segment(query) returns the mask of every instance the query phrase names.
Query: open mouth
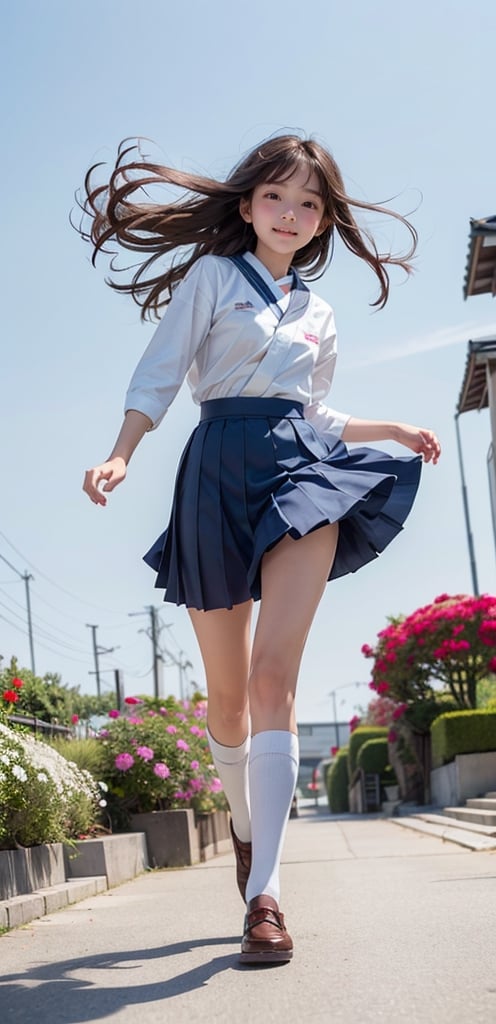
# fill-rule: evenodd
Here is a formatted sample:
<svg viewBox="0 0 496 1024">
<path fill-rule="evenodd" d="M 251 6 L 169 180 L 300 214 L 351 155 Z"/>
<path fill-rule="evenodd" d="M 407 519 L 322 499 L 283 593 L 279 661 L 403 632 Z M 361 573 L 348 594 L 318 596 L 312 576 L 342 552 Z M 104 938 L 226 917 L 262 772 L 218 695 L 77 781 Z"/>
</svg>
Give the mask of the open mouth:
<svg viewBox="0 0 496 1024">
<path fill-rule="evenodd" d="M 297 232 L 292 231 L 289 229 L 272 228 L 275 232 L 280 234 L 292 236 L 296 236 Z"/>
</svg>

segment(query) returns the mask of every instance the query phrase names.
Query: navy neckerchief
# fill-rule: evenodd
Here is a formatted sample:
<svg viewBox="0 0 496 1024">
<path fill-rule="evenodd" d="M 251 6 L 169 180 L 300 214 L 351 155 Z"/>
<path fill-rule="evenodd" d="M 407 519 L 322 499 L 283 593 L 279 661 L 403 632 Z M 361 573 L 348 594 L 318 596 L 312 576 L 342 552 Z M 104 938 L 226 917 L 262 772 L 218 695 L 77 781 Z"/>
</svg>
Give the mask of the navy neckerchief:
<svg viewBox="0 0 496 1024">
<path fill-rule="evenodd" d="M 255 268 L 239 254 L 227 257 L 237 268 L 272 310 L 280 321 L 294 319 L 295 312 L 299 317 L 307 307 L 310 296 L 310 292 L 307 286 L 301 279 L 293 267 L 291 268 L 293 283 L 286 312 L 282 311 L 271 288 Z"/>
</svg>

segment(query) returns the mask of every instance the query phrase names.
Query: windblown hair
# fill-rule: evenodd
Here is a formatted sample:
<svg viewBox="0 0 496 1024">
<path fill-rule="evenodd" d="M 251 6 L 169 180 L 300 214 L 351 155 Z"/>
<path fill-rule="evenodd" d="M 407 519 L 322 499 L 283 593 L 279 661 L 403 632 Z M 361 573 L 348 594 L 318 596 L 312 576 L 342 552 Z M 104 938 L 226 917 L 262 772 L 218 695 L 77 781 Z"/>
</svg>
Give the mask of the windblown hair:
<svg viewBox="0 0 496 1024">
<path fill-rule="evenodd" d="M 107 283 L 117 291 L 129 293 L 142 309 L 142 319 L 157 317 L 170 300 L 173 288 L 200 257 L 206 254 L 225 256 L 255 250 L 257 239 L 252 225 L 244 221 L 239 212 L 240 198 L 251 196 L 256 185 L 287 180 L 300 167 L 317 176 L 325 209 L 326 229 L 294 254 L 293 265 L 311 280 L 322 275 L 332 256 L 336 230 L 349 250 L 369 264 L 379 280 L 379 296 L 372 305 L 382 308 L 387 302 L 390 284 L 387 266 L 397 265 L 409 273 L 417 242 L 417 231 L 404 217 L 388 208 L 363 202 L 347 195 L 341 173 L 330 153 L 315 141 L 292 135 L 282 135 L 261 143 L 235 167 L 225 182 L 181 171 L 144 160 L 137 145 L 124 141 L 119 148 L 117 160 L 107 185 L 93 186 L 94 171 L 102 164 L 94 164 L 87 173 L 80 207 L 91 219 L 90 229 L 78 228 L 83 237 L 93 244 L 92 264 L 100 251 L 115 254 L 113 244 L 134 252 L 151 254 L 134 268 L 132 279 L 125 284 L 107 277 Z M 408 229 L 411 245 L 405 254 L 380 254 L 372 236 L 355 222 L 352 207 L 394 217 Z M 180 188 L 183 192 L 177 200 L 163 204 L 150 200 L 146 190 L 161 184 Z M 110 268 L 113 273 L 123 273 L 111 259 Z M 160 266 L 163 258 L 175 254 L 167 266 Z M 134 151 L 141 159 L 131 159 Z"/>
</svg>

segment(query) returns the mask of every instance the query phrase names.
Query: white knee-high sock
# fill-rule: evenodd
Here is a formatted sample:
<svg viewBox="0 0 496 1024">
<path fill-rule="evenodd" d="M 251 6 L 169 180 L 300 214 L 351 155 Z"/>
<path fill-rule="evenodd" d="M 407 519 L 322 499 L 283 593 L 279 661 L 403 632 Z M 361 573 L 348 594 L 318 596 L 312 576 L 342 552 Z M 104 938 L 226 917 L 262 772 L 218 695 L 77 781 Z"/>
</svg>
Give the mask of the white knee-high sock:
<svg viewBox="0 0 496 1024">
<path fill-rule="evenodd" d="M 216 741 L 207 729 L 207 736 L 213 761 L 223 785 L 224 791 L 230 807 L 233 828 L 236 835 L 242 842 L 249 842 L 251 839 L 248 767 L 251 738 L 249 734 L 244 743 L 237 747 L 224 746 Z"/>
<path fill-rule="evenodd" d="M 266 894 L 279 901 L 280 890 L 279 879 L 279 867 L 284 838 L 297 778 L 299 755 L 298 737 L 291 732 L 270 730 L 252 736 L 249 764 L 249 780 L 251 805 L 252 849 L 252 867 L 247 885 L 246 896 L 247 902 L 256 896 Z"/>
</svg>

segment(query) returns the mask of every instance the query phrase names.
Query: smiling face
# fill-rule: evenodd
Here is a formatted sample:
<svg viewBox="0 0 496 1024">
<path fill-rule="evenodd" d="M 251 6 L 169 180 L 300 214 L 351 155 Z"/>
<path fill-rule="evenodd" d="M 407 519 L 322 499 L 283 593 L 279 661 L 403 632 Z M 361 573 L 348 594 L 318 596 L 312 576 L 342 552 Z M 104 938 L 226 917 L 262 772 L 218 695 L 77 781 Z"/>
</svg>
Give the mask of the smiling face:
<svg viewBox="0 0 496 1024">
<path fill-rule="evenodd" d="M 321 196 L 317 174 L 309 174 L 306 168 L 301 167 L 283 180 L 262 183 L 255 187 L 251 196 L 240 200 L 240 213 L 245 221 L 252 224 L 257 238 L 255 254 L 273 275 L 277 279 L 286 275 L 295 253 L 306 246 L 311 240 L 325 229 L 324 202 Z"/>
</svg>

